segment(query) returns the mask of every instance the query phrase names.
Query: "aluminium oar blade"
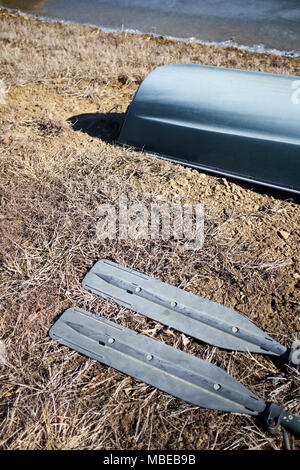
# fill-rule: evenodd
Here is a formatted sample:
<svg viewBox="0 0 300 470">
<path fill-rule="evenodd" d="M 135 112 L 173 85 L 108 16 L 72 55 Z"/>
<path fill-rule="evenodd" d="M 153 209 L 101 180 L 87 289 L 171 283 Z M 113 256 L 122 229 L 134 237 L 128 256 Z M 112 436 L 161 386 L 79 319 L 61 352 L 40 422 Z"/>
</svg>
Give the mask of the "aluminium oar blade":
<svg viewBox="0 0 300 470">
<path fill-rule="evenodd" d="M 268 354 L 287 358 L 289 354 L 289 349 L 277 342 L 245 317 L 231 309 L 155 279 L 139 272 L 107 260 L 100 260 L 92 268 L 83 279 L 82 286 L 92 292 L 133 310 L 150 318 L 209 344 L 226 349 Z"/>
<path fill-rule="evenodd" d="M 49 334 L 51 338 L 87 356 L 127 374 L 185 401 L 205 408 L 256 415 L 260 415 L 266 410 L 266 403 L 254 394 L 222 369 L 208 362 L 141 334 L 78 308 L 70 308 L 63 313 L 50 330 Z"/>
</svg>

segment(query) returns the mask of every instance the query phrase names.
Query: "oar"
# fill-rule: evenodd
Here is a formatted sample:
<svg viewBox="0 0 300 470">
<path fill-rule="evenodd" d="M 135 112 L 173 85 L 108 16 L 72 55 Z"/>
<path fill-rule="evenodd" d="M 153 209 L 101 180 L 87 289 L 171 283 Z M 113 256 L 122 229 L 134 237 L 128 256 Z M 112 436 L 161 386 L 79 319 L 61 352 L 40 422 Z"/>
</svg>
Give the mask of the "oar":
<svg viewBox="0 0 300 470">
<path fill-rule="evenodd" d="M 300 362 L 300 341 L 295 341 L 290 349 L 276 341 L 244 316 L 231 309 L 155 279 L 146 275 L 107 260 L 101 260 L 95 264 L 82 281 L 83 287 L 90 291 L 166 325 L 211 345 L 230 350 L 246 351 L 256 353 L 267 354 L 279 357 L 290 364 L 298 366 Z"/>
<path fill-rule="evenodd" d="M 51 328 L 49 333 L 51 338 L 91 358 L 95 359 L 128 375 L 132 376 L 176 397 L 200 407 L 212 409 L 258 416 L 267 427 L 270 432 L 277 432 L 280 425 L 294 433 L 300 433 L 300 419 L 285 410 L 283 406 L 266 402 L 253 393 L 222 369 L 208 362 L 158 341 L 78 308 L 67 309 Z"/>
</svg>

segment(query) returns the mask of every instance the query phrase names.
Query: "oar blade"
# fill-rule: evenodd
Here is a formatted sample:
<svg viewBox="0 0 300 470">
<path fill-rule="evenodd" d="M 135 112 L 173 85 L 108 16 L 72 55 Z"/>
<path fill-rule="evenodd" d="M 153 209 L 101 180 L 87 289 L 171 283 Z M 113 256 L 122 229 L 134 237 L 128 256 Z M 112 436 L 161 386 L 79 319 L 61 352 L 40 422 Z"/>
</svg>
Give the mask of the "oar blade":
<svg viewBox="0 0 300 470">
<path fill-rule="evenodd" d="M 287 348 L 278 343 L 244 316 L 231 309 L 141 273 L 108 260 L 100 260 L 95 264 L 82 281 L 83 287 L 90 291 L 159 322 L 209 344 L 226 349 L 268 354 L 278 356 L 284 356 L 287 352 Z M 177 307 L 182 305 L 181 312 Z"/>
<path fill-rule="evenodd" d="M 52 327 L 49 333 L 51 338 L 87 356 L 127 374 L 185 401 L 206 408 L 255 415 L 261 414 L 265 408 L 265 402 L 259 398 L 222 369 L 208 362 L 141 334 L 78 308 L 70 308 L 64 312 Z"/>
</svg>

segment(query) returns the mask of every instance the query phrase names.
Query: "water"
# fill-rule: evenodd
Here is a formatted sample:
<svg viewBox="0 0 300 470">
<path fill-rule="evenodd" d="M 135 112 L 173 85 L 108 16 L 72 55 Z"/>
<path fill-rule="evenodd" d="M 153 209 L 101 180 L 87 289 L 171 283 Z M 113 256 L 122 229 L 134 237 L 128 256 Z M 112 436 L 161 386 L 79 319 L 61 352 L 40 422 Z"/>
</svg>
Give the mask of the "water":
<svg viewBox="0 0 300 470">
<path fill-rule="evenodd" d="M 205 42 L 220 43 L 224 45 L 236 44 L 246 46 L 258 51 L 268 50 L 288 51 L 293 55 L 300 55 L 300 0 L 294 0 L 227 0 L 62 0 L 0 0 L 0 5 L 32 14 L 73 23 L 92 24 L 112 30 L 119 30 L 123 29 L 136 32 L 150 32 L 155 34 Z"/>
</svg>

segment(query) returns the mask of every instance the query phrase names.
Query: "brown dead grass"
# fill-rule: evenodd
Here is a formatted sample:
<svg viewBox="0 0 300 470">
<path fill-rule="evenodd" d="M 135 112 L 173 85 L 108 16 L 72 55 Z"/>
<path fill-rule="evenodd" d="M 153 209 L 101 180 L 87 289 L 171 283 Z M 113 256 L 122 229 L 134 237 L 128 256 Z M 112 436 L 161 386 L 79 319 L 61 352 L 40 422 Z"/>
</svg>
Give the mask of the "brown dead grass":
<svg viewBox="0 0 300 470">
<path fill-rule="evenodd" d="M 140 83 L 146 74 L 158 66 L 170 63 L 195 63 L 281 73 L 300 75 L 300 58 L 291 59 L 267 54 L 255 54 L 233 48 L 222 49 L 222 48 L 156 38 L 150 35 L 136 35 L 128 33 L 106 33 L 96 28 L 74 25 L 50 24 L 27 18 L 20 19 L 17 15 L 1 13 L 1 38 L 2 42 L 1 61 L 1 75 L 5 82 L 16 85 L 22 85 L 33 82 L 48 82 L 55 78 L 66 86 L 83 81 L 89 80 L 90 93 L 95 94 L 96 86 L 120 83 Z"/>
<path fill-rule="evenodd" d="M 7 364 L 0 364 L 0 444 L 3 449 L 282 449 L 282 436 L 268 436 L 250 417 L 200 409 L 176 399 L 149 386 L 56 344 L 47 335 L 54 320 L 68 306 L 77 305 L 220 365 L 264 399 L 284 403 L 290 411 L 299 414 L 299 373 L 289 368 L 280 383 L 273 385 L 269 377 L 279 374 L 281 367 L 266 357 L 227 352 L 204 345 L 86 292 L 80 286 L 81 279 L 97 259 L 107 258 L 142 271 L 168 282 L 240 311 L 279 341 L 289 346 L 299 330 L 299 204 L 293 197 L 206 174 L 116 146 L 112 142 L 115 129 L 110 127 L 111 113 L 124 113 L 139 83 L 148 72 L 158 65 L 173 62 L 190 62 L 300 74 L 300 60 L 284 58 L 182 43 L 126 34 L 107 34 L 89 27 L 51 25 L 1 12 L 1 30 L 0 77 L 7 87 L 6 104 L 1 104 L 0 153 L 1 240 L 0 337 L 6 346 Z M 205 242 L 202 250 L 186 251 L 182 242 L 141 240 L 101 241 L 95 235 L 97 220 L 96 211 L 99 204 L 116 201 L 120 193 L 129 195 L 131 201 L 149 202 L 159 194 L 163 199 L 205 203 Z M 87 112 L 92 126 L 89 132 L 75 132 L 67 119 Z M 292 439 L 293 448 L 299 447 L 299 440 Z"/>
</svg>

